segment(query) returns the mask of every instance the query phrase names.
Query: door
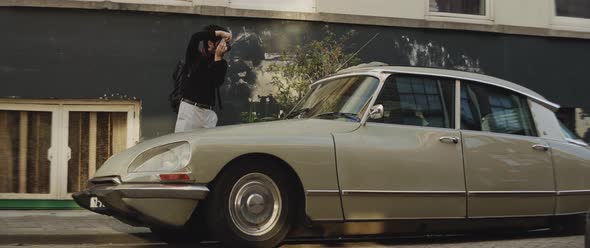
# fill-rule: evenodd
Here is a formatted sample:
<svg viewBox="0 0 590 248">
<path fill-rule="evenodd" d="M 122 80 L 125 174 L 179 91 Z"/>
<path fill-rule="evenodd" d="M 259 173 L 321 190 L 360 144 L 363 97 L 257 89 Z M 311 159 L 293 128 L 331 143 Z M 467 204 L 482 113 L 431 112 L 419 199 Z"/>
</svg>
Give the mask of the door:
<svg viewBox="0 0 590 248">
<path fill-rule="evenodd" d="M 14 101 L 6 100 L 0 103 L 0 162 L 0 200 L 53 200 L 60 199 L 71 200 L 71 193 L 85 188 L 87 180 L 93 177 L 94 173 L 110 156 L 135 144 L 139 137 L 138 102 L 130 102 L 126 104 L 115 104 L 107 102 L 103 104 L 85 104 L 85 100 L 41 100 L 15 99 Z M 7 205 L 22 204 L 26 206 L 34 206 L 23 201 L 16 201 Z M 0 203 L 0 209 L 4 206 Z"/>
<path fill-rule="evenodd" d="M 526 97 L 505 89 L 479 83 L 461 82 L 461 128 L 467 190 L 468 190 L 468 214 L 470 218 L 493 217 L 528 216 L 549 215 L 553 213 L 555 198 L 555 187 L 550 150 L 544 139 L 537 137 L 537 132 Z"/>
<path fill-rule="evenodd" d="M 334 134 L 337 157 L 337 165 L 345 220 L 370 220 L 432 218 L 466 218 L 466 198 L 459 130 L 454 129 L 455 97 L 455 80 L 431 77 L 397 74 L 389 77 L 385 82 L 375 103 L 384 105 L 384 118 L 377 120 L 370 120 L 354 132 Z"/>
<path fill-rule="evenodd" d="M 63 107 L 64 141 L 66 155 L 66 171 L 62 174 L 60 197 L 66 199 L 71 199 L 71 193 L 83 190 L 87 185 L 87 181 L 93 177 L 95 173 L 106 160 L 114 154 L 134 145 L 136 140 L 135 134 L 134 111 L 134 105 L 65 105 Z"/>
<path fill-rule="evenodd" d="M 8 104 L 0 103 L 0 199 L 42 199 L 55 198 L 58 193 L 58 181 L 56 176 L 58 171 L 59 157 L 57 156 L 59 120 L 58 115 L 58 105 L 14 104 Z"/>
</svg>

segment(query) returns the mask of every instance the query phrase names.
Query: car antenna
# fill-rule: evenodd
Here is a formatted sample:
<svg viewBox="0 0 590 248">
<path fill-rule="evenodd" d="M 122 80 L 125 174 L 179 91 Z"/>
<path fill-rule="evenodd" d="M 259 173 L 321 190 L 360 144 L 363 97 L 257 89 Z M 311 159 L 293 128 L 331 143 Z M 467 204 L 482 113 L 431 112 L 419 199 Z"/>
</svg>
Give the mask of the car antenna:
<svg viewBox="0 0 590 248">
<path fill-rule="evenodd" d="M 336 72 L 338 71 L 344 66 L 353 58 L 363 49 L 375 39 L 380 33 L 376 33 L 375 35 L 353 54 L 343 63 L 334 71 Z"/>
</svg>

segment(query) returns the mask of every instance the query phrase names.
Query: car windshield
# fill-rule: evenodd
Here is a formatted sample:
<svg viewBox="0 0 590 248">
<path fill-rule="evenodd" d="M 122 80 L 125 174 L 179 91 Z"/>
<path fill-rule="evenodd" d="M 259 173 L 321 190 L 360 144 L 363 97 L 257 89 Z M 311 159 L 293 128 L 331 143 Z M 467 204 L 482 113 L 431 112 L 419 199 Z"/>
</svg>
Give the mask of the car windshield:
<svg viewBox="0 0 590 248">
<path fill-rule="evenodd" d="M 351 76 L 331 80 L 315 84 L 305 96 L 295 107 L 286 118 L 310 118 L 337 119 L 355 121 L 359 122 L 365 110 L 366 111 L 369 100 L 373 95 L 379 84 L 379 80 L 371 76 Z"/>
</svg>

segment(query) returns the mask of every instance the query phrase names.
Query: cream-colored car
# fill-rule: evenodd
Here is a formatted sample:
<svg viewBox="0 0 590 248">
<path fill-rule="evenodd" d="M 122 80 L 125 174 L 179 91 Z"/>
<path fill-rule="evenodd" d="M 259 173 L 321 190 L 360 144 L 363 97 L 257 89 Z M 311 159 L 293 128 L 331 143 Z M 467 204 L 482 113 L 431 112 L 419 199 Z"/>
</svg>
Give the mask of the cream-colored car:
<svg viewBox="0 0 590 248">
<path fill-rule="evenodd" d="M 229 247 L 272 247 L 278 245 L 293 228 L 303 224 L 340 223 L 357 223 L 408 220 L 426 223 L 430 220 L 476 221 L 536 216 L 553 222 L 557 217 L 584 214 L 590 206 L 590 151 L 587 145 L 561 126 L 553 112 L 560 107 L 533 91 L 501 79 L 472 73 L 426 68 L 378 66 L 359 66 L 345 70 L 313 84 L 304 99 L 281 121 L 229 126 L 168 135 L 144 142 L 114 156 L 101 166 L 87 189 L 74 195 L 77 202 L 90 210 L 151 227 L 160 234 L 181 233 L 170 228 L 183 228 L 192 236 L 208 235 Z"/>
</svg>

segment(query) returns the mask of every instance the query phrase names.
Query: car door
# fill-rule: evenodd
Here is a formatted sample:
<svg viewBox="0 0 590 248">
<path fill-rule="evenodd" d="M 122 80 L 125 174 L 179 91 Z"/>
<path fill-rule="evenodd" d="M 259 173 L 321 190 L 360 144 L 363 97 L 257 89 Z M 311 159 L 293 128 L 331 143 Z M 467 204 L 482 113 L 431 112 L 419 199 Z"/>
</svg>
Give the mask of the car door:
<svg viewBox="0 0 590 248">
<path fill-rule="evenodd" d="M 550 149 L 545 140 L 537 136 L 537 130 L 530 109 L 527 98 L 515 92 L 494 86 L 473 82 L 461 81 L 461 131 L 468 198 L 468 214 L 470 218 L 550 215 L 554 212 L 555 187 Z"/>
<path fill-rule="evenodd" d="M 384 105 L 384 117 L 377 120 L 370 120 L 354 132 L 334 134 L 336 151 L 338 175 L 342 196 L 343 209 L 346 220 L 368 220 L 434 218 L 464 218 L 466 214 L 466 197 L 459 130 L 454 129 L 455 98 L 455 80 L 451 79 L 405 74 L 395 74 L 386 79 L 375 103 Z"/>
</svg>

